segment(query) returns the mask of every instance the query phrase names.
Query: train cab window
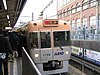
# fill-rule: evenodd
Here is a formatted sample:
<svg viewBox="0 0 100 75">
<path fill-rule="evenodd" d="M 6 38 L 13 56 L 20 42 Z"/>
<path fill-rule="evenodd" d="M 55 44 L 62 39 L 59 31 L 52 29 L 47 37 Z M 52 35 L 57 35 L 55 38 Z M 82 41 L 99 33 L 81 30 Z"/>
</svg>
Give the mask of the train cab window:
<svg viewBox="0 0 100 75">
<path fill-rule="evenodd" d="M 38 48 L 38 36 L 37 32 L 33 32 L 29 34 L 30 36 L 30 40 L 31 48 Z"/>
<path fill-rule="evenodd" d="M 53 31 L 54 41 L 54 47 L 63 46 L 71 45 L 70 44 L 70 32 L 68 31 L 55 31 L 54 33 Z"/>
<path fill-rule="evenodd" d="M 50 32 L 41 32 L 40 34 L 41 44 L 41 48 L 51 48 L 51 41 Z"/>
</svg>

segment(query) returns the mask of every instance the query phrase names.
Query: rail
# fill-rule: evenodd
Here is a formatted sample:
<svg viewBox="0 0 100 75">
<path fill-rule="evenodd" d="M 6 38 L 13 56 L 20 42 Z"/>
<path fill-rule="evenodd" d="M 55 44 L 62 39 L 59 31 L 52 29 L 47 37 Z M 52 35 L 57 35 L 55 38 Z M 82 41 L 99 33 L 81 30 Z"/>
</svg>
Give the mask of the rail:
<svg viewBox="0 0 100 75">
<path fill-rule="evenodd" d="M 90 32 L 90 30 L 84 30 L 86 31 L 80 30 L 81 31 L 77 30 L 75 31 L 71 31 L 71 39 L 74 40 L 96 40 L 94 41 L 99 40 L 100 42 L 100 32 L 99 34 L 95 34 L 95 32 Z"/>
<path fill-rule="evenodd" d="M 35 70 L 38 75 L 42 75 L 33 61 L 23 46 L 22 48 L 23 50 L 30 61 Z M 27 64 L 26 63 L 26 65 L 27 65 Z M 24 66 L 25 66 L 25 65 L 24 64 Z"/>
</svg>

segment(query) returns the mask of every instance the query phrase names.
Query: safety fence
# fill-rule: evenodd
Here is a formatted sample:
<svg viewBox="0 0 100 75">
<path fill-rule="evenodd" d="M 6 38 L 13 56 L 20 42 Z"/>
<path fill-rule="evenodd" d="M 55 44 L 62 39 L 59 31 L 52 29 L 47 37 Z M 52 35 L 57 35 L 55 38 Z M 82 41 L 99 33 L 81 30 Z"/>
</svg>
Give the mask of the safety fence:
<svg viewBox="0 0 100 75">
<path fill-rule="evenodd" d="M 22 52 L 23 56 L 22 54 L 22 75 L 42 75 L 38 69 L 33 61 L 27 52 L 24 47 L 22 47 L 23 51 Z"/>
<path fill-rule="evenodd" d="M 100 40 L 100 33 L 96 34 L 94 34 L 96 33 L 89 30 L 84 30 L 86 31 L 82 30 L 77 30 L 79 31 L 71 31 L 71 39 L 74 40 Z"/>
</svg>

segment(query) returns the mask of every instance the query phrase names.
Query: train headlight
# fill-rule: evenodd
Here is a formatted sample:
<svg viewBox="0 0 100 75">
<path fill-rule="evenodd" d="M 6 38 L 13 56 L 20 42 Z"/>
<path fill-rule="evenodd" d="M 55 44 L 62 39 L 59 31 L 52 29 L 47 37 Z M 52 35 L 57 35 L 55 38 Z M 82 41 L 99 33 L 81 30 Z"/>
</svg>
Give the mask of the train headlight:
<svg viewBox="0 0 100 75">
<path fill-rule="evenodd" d="M 40 54 L 35 54 L 35 57 L 38 57 L 39 55 Z"/>
<path fill-rule="evenodd" d="M 67 52 L 66 50 L 66 54 L 69 54 L 68 50 Z"/>
</svg>

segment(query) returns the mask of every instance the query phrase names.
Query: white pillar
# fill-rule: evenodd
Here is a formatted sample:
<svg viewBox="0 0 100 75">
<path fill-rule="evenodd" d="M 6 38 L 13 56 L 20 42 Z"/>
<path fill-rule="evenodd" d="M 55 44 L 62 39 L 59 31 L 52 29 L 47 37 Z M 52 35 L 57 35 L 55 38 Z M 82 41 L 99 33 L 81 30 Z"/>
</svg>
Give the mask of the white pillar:
<svg viewBox="0 0 100 75">
<path fill-rule="evenodd" d="M 96 30 L 95 34 L 97 35 L 99 31 L 99 1 L 97 0 L 96 3 Z"/>
</svg>

